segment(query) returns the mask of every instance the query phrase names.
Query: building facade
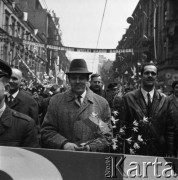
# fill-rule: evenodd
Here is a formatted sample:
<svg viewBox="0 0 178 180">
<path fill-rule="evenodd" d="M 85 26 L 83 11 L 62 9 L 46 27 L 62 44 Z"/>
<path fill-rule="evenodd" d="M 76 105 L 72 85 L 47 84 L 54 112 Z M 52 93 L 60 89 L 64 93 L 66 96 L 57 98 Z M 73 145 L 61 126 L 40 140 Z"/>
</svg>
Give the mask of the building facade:
<svg viewBox="0 0 178 180">
<path fill-rule="evenodd" d="M 128 28 L 122 38 L 119 42 L 117 48 L 118 50 L 123 48 L 126 49 L 133 49 L 133 53 L 117 53 L 115 62 L 115 76 L 119 76 L 125 83 L 133 83 L 134 80 L 139 80 L 139 75 L 140 65 L 147 61 L 151 61 L 155 62 L 158 66 L 159 70 L 159 74 L 158 85 L 163 87 L 165 91 L 171 91 L 171 85 L 174 80 L 178 80 L 178 16 L 178 1 L 174 0 L 140 0 L 137 5 L 131 16 L 127 18 L 127 22 L 130 24 Z M 133 75 L 135 76 L 133 79 Z"/>
<path fill-rule="evenodd" d="M 59 25 L 59 19 L 54 12 L 50 12 L 42 7 L 39 0 L 2 0 L 0 3 L 0 58 L 6 61 L 12 66 L 17 67 L 23 71 L 23 76 L 27 79 L 35 78 L 40 81 L 42 80 L 45 73 L 49 74 L 51 72 L 51 76 L 53 76 L 55 80 L 53 81 L 57 82 L 56 71 L 60 68 L 55 68 L 55 64 L 59 56 L 61 56 L 59 65 L 63 64 L 67 67 L 63 67 L 65 70 L 69 65 L 69 61 L 65 55 L 65 51 L 61 52 L 47 48 L 47 44 L 48 45 L 62 46 Z"/>
</svg>

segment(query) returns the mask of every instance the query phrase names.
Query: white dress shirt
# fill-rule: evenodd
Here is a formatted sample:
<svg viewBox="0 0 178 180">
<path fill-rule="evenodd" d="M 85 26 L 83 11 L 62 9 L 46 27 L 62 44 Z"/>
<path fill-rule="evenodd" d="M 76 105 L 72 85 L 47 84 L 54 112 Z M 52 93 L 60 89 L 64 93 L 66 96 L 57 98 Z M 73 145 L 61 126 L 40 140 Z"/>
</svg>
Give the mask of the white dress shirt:
<svg viewBox="0 0 178 180">
<path fill-rule="evenodd" d="M 19 92 L 19 90 L 10 96 L 14 97 L 13 98 L 13 100 L 11 101 L 13 101 Z M 8 99 L 9 99 L 10 94 L 7 95 Z"/>
<path fill-rule="evenodd" d="M 151 102 L 153 101 L 154 92 L 154 88 L 152 91 L 148 92 L 146 91 L 142 88 L 141 87 L 141 91 L 145 100 L 146 104 L 148 104 L 148 99 L 147 94 L 149 93 L 150 94 Z"/>
<path fill-rule="evenodd" d="M 81 93 L 81 99 L 80 97 L 81 105 L 83 103 L 86 93 L 86 89 L 82 95 Z M 76 98 L 78 96 L 77 94 Z"/>
</svg>

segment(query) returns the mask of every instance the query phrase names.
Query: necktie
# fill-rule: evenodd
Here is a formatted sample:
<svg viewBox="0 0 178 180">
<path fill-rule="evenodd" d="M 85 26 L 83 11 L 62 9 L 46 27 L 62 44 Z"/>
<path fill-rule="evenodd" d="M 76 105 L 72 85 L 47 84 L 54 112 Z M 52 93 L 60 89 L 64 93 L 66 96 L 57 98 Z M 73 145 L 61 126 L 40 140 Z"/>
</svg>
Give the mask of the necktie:
<svg viewBox="0 0 178 180">
<path fill-rule="evenodd" d="M 82 101 L 81 100 L 82 96 L 80 95 L 78 96 L 77 97 L 78 101 L 81 106 Z"/>
<path fill-rule="evenodd" d="M 150 116 L 152 103 L 151 102 L 151 98 L 149 93 L 147 93 L 147 101 L 148 99 L 147 108 L 147 114 L 149 118 Z"/>
<path fill-rule="evenodd" d="M 12 95 L 9 95 L 8 99 L 8 103 L 12 103 L 12 102 L 14 98 Z"/>
</svg>

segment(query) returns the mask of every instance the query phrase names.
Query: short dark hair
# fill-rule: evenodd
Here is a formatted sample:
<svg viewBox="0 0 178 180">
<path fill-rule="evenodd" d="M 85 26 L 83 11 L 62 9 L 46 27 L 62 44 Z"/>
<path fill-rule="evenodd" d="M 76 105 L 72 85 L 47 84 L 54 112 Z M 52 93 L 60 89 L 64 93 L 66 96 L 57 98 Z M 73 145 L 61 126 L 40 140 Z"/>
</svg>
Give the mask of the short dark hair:
<svg viewBox="0 0 178 180">
<path fill-rule="evenodd" d="M 90 78 L 91 78 L 91 80 L 94 78 L 100 77 L 100 75 L 98 74 L 92 74 Z"/>
<path fill-rule="evenodd" d="M 155 63 L 151 62 L 147 62 L 143 64 L 141 68 L 141 75 L 143 75 L 144 69 L 145 67 L 151 65 L 156 67 L 157 69 L 158 70 L 158 69 Z M 156 72 L 158 73 L 158 71 Z"/>
<path fill-rule="evenodd" d="M 113 90 L 115 87 L 116 89 L 118 84 L 114 82 L 113 82 L 109 84 L 108 84 L 107 88 L 111 90 Z"/>
<path fill-rule="evenodd" d="M 172 86 L 172 88 L 173 90 L 178 83 L 178 81 L 173 81 Z"/>
</svg>

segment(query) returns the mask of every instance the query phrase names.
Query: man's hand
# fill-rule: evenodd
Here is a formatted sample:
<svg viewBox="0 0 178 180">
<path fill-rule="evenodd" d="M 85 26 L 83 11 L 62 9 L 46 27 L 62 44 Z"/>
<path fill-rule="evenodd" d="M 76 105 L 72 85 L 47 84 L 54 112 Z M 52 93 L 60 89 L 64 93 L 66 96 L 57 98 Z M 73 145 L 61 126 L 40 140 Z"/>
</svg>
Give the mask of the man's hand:
<svg viewBox="0 0 178 180">
<path fill-rule="evenodd" d="M 64 145 L 63 149 L 66 150 L 75 151 L 75 148 L 79 147 L 77 145 L 73 143 L 68 142 Z"/>
<path fill-rule="evenodd" d="M 90 151 L 90 146 L 89 145 L 85 145 L 85 146 L 76 147 L 75 150 L 78 151 Z"/>
</svg>

